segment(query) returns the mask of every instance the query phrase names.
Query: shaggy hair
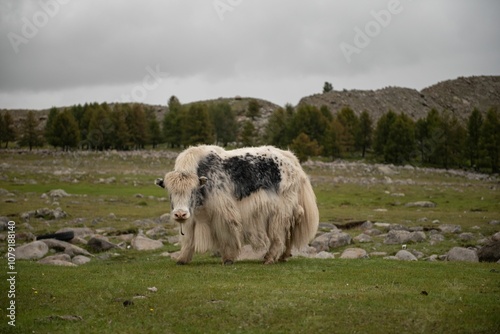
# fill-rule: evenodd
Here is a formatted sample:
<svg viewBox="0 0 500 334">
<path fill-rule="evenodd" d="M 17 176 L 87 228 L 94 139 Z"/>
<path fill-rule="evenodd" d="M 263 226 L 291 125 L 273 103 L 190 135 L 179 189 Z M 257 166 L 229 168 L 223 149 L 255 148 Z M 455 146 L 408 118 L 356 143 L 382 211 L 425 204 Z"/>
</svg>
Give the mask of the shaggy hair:
<svg viewBox="0 0 500 334">
<path fill-rule="evenodd" d="M 236 260 L 243 244 L 249 244 L 256 250 L 266 249 L 265 263 L 273 263 L 279 260 L 285 260 L 290 256 L 293 247 L 301 248 L 314 238 L 319 224 L 319 215 L 315 196 L 311 185 L 297 158 L 291 152 L 281 150 L 271 146 L 256 147 L 227 151 L 219 147 L 203 145 L 186 149 L 177 157 L 174 170 L 165 175 L 165 185 L 170 194 L 172 203 L 172 212 L 189 209 L 190 218 L 180 222 L 184 228 L 185 235 L 181 238 L 182 244 L 181 252 L 177 261 L 181 264 L 191 262 L 194 252 L 216 251 L 221 252 L 223 263 L 231 263 Z"/>
</svg>

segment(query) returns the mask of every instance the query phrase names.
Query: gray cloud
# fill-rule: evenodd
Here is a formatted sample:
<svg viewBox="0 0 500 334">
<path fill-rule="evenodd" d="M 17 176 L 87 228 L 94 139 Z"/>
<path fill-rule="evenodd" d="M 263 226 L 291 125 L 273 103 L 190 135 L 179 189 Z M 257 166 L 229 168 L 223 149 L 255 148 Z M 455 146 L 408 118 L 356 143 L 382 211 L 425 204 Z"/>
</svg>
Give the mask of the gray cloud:
<svg viewBox="0 0 500 334">
<path fill-rule="evenodd" d="M 1 3 L 0 44 L 0 106 L 22 106 L 34 93 L 45 107 L 59 102 L 64 92 L 71 91 L 77 100 L 92 101 L 94 97 L 85 95 L 99 87 L 109 87 L 110 94 L 101 93 L 98 98 L 116 99 L 116 88 L 140 83 L 146 74 L 146 67 L 157 67 L 168 74 L 168 91 L 164 95 L 183 95 L 194 100 L 209 93 L 225 96 L 233 93 L 235 85 L 240 85 L 249 95 L 269 90 L 266 97 L 277 103 L 283 103 L 320 90 L 324 81 L 332 81 L 335 88 L 378 88 L 382 85 L 403 85 L 418 88 L 436 81 L 474 74 L 500 74 L 498 33 L 500 24 L 496 16 L 500 13 L 500 3 L 494 0 L 472 1 L 465 0 L 419 1 L 403 0 L 349 1 L 247 0 L 137 1 L 21 0 L 6 0 Z M 206 87 L 206 93 L 187 92 L 185 83 L 197 80 L 196 87 Z M 355 44 L 359 30 L 369 37 L 369 43 L 361 48 Z M 357 47 L 357 52 L 351 54 L 348 61 L 341 48 L 342 43 Z M 398 11 L 381 23 L 376 19 L 393 8 Z M 230 9 L 220 14 L 214 7 L 214 3 L 224 3 Z M 165 103 L 166 97 L 161 101 L 145 100 L 151 103 Z M 29 35 L 29 24 L 36 28 Z M 83 95 L 78 100 L 77 89 Z M 311 88 L 313 79 L 319 81 Z"/>
</svg>

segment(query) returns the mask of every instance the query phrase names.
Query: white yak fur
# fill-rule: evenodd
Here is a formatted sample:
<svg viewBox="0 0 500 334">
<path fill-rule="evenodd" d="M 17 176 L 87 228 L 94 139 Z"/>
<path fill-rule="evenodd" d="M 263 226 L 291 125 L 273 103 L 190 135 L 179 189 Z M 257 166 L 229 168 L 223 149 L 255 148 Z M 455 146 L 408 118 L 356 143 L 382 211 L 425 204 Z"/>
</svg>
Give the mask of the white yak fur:
<svg viewBox="0 0 500 334">
<path fill-rule="evenodd" d="M 191 261 L 194 252 L 219 251 L 223 258 L 223 262 L 230 263 L 236 260 L 243 244 L 249 244 L 256 250 L 266 250 L 265 263 L 273 263 L 291 256 L 291 247 L 303 247 L 314 238 L 318 227 L 319 215 L 316 203 L 316 198 L 308 177 L 302 169 L 298 160 L 291 152 L 278 149 L 271 146 L 255 147 L 227 151 L 217 146 L 201 146 L 188 148 L 179 155 L 176 160 L 174 171 L 166 174 L 165 183 L 171 195 L 184 189 L 178 189 L 174 180 L 180 175 L 196 175 L 200 161 L 210 153 L 215 153 L 223 159 L 242 156 L 248 153 L 252 155 L 270 157 L 279 162 L 280 179 L 279 186 L 276 192 L 260 189 L 248 196 L 240 199 L 235 198 L 233 191 L 235 186 L 229 182 L 223 187 L 214 187 L 201 206 L 195 208 L 193 217 L 184 222 L 181 253 L 178 259 L 178 263 L 187 263 Z"/>
</svg>

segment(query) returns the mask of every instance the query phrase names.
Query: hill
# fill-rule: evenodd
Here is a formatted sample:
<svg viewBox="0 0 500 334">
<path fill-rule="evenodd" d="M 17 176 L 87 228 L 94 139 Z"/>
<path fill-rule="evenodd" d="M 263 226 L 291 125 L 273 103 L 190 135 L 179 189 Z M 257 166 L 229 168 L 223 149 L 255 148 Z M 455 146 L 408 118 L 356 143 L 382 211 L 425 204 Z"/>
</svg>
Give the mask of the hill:
<svg viewBox="0 0 500 334">
<path fill-rule="evenodd" d="M 421 90 L 398 87 L 388 87 L 376 90 L 353 90 L 333 91 L 321 94 L 317 94 L 302 98 L 298 103 L 313 105 L 319 107 L 326 105 L 334 115 L 344 107 L 350 107 L 358 115 L 365 110 L 369 112 L 374 120 L 378 120 L 378 118 L 390 109 L 398 113 L 402 111 L 414 119 L 424 118 L 428 111 L 434 108 L 440 111 L 446 109 L 451 111 L 460 119 L 465 119 L 473 109 L 477 108 L 483 112 L 487 111 L 491 107 L 500 107 L 500 76 L 475 76 L 473 77 L 462 77 L 441 82 Z"/>
</svg>

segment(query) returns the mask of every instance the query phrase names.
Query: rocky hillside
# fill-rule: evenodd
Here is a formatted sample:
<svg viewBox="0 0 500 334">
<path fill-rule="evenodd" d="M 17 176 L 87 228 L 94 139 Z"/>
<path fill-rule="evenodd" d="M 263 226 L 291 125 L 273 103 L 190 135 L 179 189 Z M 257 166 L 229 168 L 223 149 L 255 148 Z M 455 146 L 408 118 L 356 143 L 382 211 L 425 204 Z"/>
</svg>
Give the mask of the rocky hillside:
<svg viewBox="0 0 500 334">
<path fill-rule="evenodd" d="M 382 115 L 390 109 L 396 112 L 404 112 L 414 119 L 418 119 L 425 116 L 430 109 L 442 110 L 446 109 L 452 111 L 458 118 L 465 119 L 475 107 L 484 112 L 491 107 L 500 107 L 500 76 L 475 76 L 473 77 L 463 77 L 438 83 L 420 91 L 413 89 L 397 87 L 388 87 L 377 90 L 354 90 L 332 91 L 327 93 L 314 95 L 302 98 L 299 103 L 319 106 L 326 105 L 334 115 L 343 108 L 349 106 L 359 115 L 362 111 L 367 110 L 375 121 Z"/>
</svg>

